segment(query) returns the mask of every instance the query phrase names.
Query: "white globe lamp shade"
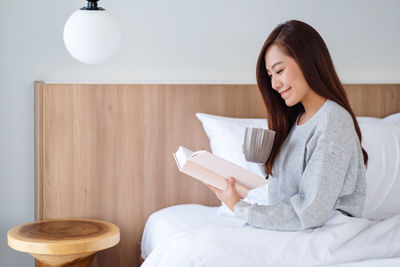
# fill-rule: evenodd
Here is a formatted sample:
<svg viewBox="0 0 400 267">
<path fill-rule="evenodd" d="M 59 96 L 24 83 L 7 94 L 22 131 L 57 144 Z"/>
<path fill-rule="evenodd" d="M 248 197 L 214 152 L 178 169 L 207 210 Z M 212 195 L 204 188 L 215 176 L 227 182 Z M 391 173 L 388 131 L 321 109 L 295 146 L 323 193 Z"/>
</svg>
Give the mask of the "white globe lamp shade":
<svg viewBox="0 0 400 267">
<path fill-rule="evenodd" d="M 70 54 L 78 61 L 89 64 L 97 64 L 105 61 L 115 54 L 119 46 L 121 36 L 119 27 L 116 21 L 108 12 L 103 9 L 98 10 L 77 10 L 69 17 L 65 25 L 63 34 L 65 46 Z"/>
</svg>

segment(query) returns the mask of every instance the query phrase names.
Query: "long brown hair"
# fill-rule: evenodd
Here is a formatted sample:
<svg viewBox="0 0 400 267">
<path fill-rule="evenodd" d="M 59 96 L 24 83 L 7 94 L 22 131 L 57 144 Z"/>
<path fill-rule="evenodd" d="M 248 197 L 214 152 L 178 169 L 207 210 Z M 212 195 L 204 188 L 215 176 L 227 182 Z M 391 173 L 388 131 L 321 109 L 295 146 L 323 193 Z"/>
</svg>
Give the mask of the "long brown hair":
<svg viewBox="0 0 400 267">
<path fill-rule="evenodd" d="M 280 94 L 272 89 L 271 80 L 267 73 L 266 67 L 265 56 L 267 50 L 272 44 L 276 45 L 286 54 L 294 59 L 299 66 L 307 83 L 314 92 L 321 96 L 334 101 L 344 108 L 351 114 L 358 137 L 361 145 L 361 134 L 360 129 L 353 112 L 348 101 L 347 96 L 335 70 L 327 46 L 316 30 L 309 25 L 303 22 L 295 20 L 291 20 L 277 26 L 270 34 L 264 44 L 258 58 L 256 74 L 258 86 L 263 98 L 267 111 L 267 116 L 269 129 L 275 130 L 276 134 L 272 150 L 265 166 L 266 173 L 272 176 L 272 167 L 282 145 L 299 114 L 304 111 L 303 104 L 299 103 L 291 107 L 286 106 L 285 101 L 281 98 Z M 365 166 L 368 160 L 368 153 L 361 147 Z"/>
</svg>

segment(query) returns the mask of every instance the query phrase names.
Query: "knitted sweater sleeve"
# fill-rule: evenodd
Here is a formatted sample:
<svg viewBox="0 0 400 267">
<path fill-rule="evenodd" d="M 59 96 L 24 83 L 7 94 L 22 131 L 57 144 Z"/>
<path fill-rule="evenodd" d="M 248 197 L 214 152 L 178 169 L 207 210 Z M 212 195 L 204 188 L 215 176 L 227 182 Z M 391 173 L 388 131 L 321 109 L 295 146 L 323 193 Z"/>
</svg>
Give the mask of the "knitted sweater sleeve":
<svg viewBox="0 0 400 267">
<path fill-rule="evenodd" d="M 301 177 L 298 193 L 291 197 L 288 203 L 279 202 L 273 205 L 252 205 L 243 201 L 237 203 L 234 210 L 235 216 L 243 219 L 253 226 L 273 230 L 300 230 L 320 226 L 324 224 L 332 211 L 341 192 L 346 174 L 349 167 L 353 147 L 344 136 L 333 133 L 320 136 L 315 140 L 316 144 L 309 160 Z"/>
</svg>

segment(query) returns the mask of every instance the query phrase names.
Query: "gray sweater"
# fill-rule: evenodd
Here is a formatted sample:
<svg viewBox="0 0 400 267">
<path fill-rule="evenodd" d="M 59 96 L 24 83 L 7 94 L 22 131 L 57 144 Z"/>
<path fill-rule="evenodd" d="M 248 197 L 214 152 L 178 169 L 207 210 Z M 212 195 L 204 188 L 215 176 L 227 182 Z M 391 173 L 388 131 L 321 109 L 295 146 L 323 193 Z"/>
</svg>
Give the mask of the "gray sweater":
<svg viewBox="0 0 400 267">
<path fill-rule="evenodd" d="M 307 121 L 300 126 L 295 122 L 274 163 L 272 170 L 273 176 L 269 178 L 269 199 L 270 205 L 252 205 L 243 201 L 237 203 L 234 210 L 235 216 L 244 219 L 252 226 L 275 230 L 299 230 L 321 226 L 325 223 L 333 210 L 340 210 L 352 216 L 360 218 L 366 195 L 366 172 L 359 140 L 350 114 L 334 101 L 327 100 L 319 110 Z"/>
</svg>

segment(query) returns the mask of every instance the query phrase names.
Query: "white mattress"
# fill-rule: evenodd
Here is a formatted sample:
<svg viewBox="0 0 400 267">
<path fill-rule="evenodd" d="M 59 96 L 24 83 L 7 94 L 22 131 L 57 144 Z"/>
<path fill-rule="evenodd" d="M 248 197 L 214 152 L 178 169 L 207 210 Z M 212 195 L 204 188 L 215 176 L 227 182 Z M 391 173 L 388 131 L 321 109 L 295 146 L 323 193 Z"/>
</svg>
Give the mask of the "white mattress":
<svg viewBox="0 0 400 267">
<path fill-rule="evenodd" d="M 142 239 L 142 258 L 146 259 L 142 267 L 165 266 L 176 266 L 185 267 L 196 266 L 200 267 L 205 266 L 231 267 L 240 266 L 290 266 L 368 267 L 389 267 L 400 266 L 400 215 L 381 221 L 371 221 L 364 219 L 347 217 L 338 212 L 333 213 L 327 224 L 323 227 L 296 232 L 287 232 L 271 231 L 250 227 L 244 221 L 220 212 L 220 208 L 197 205 L 179 205 L 161 210 L 151 215 L 147 222 Z"/>
</svg>

